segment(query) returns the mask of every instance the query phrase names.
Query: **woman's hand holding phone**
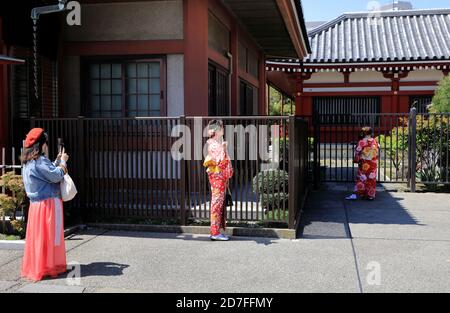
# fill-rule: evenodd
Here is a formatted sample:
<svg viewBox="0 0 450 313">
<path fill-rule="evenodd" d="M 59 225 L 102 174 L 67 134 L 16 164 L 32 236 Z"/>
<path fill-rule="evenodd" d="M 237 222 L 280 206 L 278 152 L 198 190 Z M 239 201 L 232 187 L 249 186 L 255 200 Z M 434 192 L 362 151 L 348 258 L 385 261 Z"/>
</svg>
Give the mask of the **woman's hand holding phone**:
<svg viewBox="0 0 450 313">
<path fill-rule="evenodd" d="M 62 161 L 67 162 L 69 158 L 69 155 L 65 153 L 65 149 L 63 146 L 59 153 L 57 157 L 57 159 L 61 159 Z"/>
</svg>

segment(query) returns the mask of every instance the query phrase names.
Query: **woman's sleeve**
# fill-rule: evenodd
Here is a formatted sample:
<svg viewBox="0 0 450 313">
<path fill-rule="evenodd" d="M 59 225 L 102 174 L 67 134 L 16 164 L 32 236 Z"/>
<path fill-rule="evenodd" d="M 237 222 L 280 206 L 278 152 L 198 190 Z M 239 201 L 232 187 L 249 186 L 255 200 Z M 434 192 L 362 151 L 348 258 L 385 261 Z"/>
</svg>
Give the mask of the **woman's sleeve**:
<svg viewBox="0 0 450 313">
<path fill-rule="evenodd" d="M 65 166 L 65 162 L 63 161 L 59 162 L 61 166 L 55 166 L 51 161 L 46 158 L 41 158 L 40 162 L 37 164 L 37 168 L 39 172 L 43 177 L 46 180 L 51 183 L 57 183 L 61 182 L 64 178 L 64 176 L 66 173 Z"/>
<path fill-rule="evenodd" d="M 224 154 L 223 149 L 221 145 L 217 143 L 210 143 L 208 146 L 208 153 L 212 160 L 218 165 L 224 160 Z"/>
<path fill-rule="evenodd" d="M 360 154 L 363 148 L 363 142 L 361 141 L 359 141 L 355 150 L 354 157 L 354 163 L 359 163 L 360 159 Z"/>
<path fill-rule="evenodd" d="M 232 165 L 230 160 L 227 157 L 226 161 L 225 166 L 223 170 L 225 174 L 225 175 L 227 178 L 228 179 L 232 177 L 234 173 Z"/>
</svg>

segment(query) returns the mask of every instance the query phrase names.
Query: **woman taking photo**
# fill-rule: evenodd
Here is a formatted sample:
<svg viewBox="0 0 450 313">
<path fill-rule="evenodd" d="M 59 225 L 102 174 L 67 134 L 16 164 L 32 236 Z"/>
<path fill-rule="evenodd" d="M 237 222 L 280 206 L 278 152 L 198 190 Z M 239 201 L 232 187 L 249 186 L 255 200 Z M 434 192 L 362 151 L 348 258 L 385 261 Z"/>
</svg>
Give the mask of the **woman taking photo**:
<svg viewBox="0 0 450 313">
<path fill-rule="evenodd" d="M 35 281 L 41 280 L 47 276 L 55 277 L 62 273 L 66 272 L 66 262 L 63 221 L 63 207 L 61 197 L 60 184 L 67 172 L 67 163 L 69 156 L 62 150 L 53 164 L 44 154 L 48 147 L 48 137 L 42 128 L 34 128 L 27 134 L 21 159 L 23 166 L 22 175 L 26 192 L 30 202 L 27 224 L 25 246 L 22 267 L 22 277 Z"/>
<path fill-rule="evenodd" d="M 233 176 L 233 171 L 230 159 L 227 150 L 227 143 L 223 139 L 224 132 L 222 120 L 212 120 L 208 125 L 208 134 L 210 139 L 207 141 L 208 147 L 208 154 L 203 164 L 207 169 L 208 176 L 211 187 L 211 211 L 210 215 L 211 221 L 210 235 L 211 240 L 226 241 L 230 238 L 220 233 L 220 228 L 226 229 L 226 217 L 224 213 L 224 203 L 226 190 L 228 187 L 228 180 Z"/>
</svg>

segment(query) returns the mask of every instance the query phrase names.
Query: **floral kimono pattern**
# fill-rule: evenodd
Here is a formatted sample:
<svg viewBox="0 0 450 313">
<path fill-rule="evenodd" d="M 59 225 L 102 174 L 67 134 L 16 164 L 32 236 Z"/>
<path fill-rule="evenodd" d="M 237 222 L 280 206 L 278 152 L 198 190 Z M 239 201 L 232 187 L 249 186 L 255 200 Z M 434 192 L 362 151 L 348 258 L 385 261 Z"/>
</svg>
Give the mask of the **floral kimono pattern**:
<svg viewBox="0 0 450 313">
<path fill-rule="evenodd" d="M 355 163 L 358 163 L 358 169 L 357 180 L 355 188 L 355 192 L 358 196 L 373 199 L 376 195 L 377 162 L 379 150 L 379 145 L 377 141 L 373 138 L 366 138 L 359 141 L 355 154 Z"/>
<path fill-rule="evenodd" d="M 226 229 L 226 219 L 223 208 L 228 180 L 233 176 L 233 171 L 231 163 L 221 143 L 214 139 L 210 139 L 207 141 L 208 145 L 208 154 L 203 164 L 207 169 L 208 176 L 211 187 L 211 215 L 210 213 L 211 222 L 210 235 L 215 236 L 220 234 L 220 228 Z"/>
</svg>

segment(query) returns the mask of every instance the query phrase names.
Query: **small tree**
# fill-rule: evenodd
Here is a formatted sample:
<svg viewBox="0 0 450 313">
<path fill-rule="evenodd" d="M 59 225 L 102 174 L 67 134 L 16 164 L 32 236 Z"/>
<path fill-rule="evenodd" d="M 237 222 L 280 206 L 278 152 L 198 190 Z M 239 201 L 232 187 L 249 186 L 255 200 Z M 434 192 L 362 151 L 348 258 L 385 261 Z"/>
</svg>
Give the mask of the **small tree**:
<svg viewBox="0 0 450 313">
<path fill-rule="evenodd" d="M 450 174 L 448 166 L 448 151 L 450 147 L 450 141 L 444 136 L 440 136 L 440 134 L 445 134 L 449 126 L 449 116 L 436 115 L 438 116 L 431 116 L 426 120 L 422 119 L 418 117 L 416 123 L 417 127 L 416 132 L 416 141 L 417 165 L 416 169 L 418 178 L 422 181 L 434 182 L 435 181 L 443 181 Z"/>
<path fill-rule="evenodd" d="M 378 143 L 380 144 L 381 148 L 390 160 L 396 171 L 397 175 L 405 169 L 406 165 L 404 162 L 407 157 L 408 153 L 408 120 L 404 118 L 399 118 L 399 126 L 392 129 L 389 135 L 380 135 L 377 139 Z"/>
<path fill-rule="evenodd" d="M 17 175 L 12 172 L 8 172 L 0 177 L 0 187 L 4 187 L 8 194 L 0 194 L 0 214 L 2 221 L 2 232 L 6 232 L 5 221 L 5 216 L 9 216 L 11 224 L 15 232 L 24 237 L 25 231 L 25 226 L 22 220 L 17 220 L 16 215 L 17 211 L 22 209 L 25 201 L 26 194 L 23 183 L 21 175 Z"/>
<path fill-rule="evenodd" d="M 430 109 L 431 112 L 436 113 L 446 113 L 450 112 L 450 76 L 447 76 L 439 82 L 439 85 L 435 92 L 435 94 L 432 101 L 432 105 Z"/>
</svg>

